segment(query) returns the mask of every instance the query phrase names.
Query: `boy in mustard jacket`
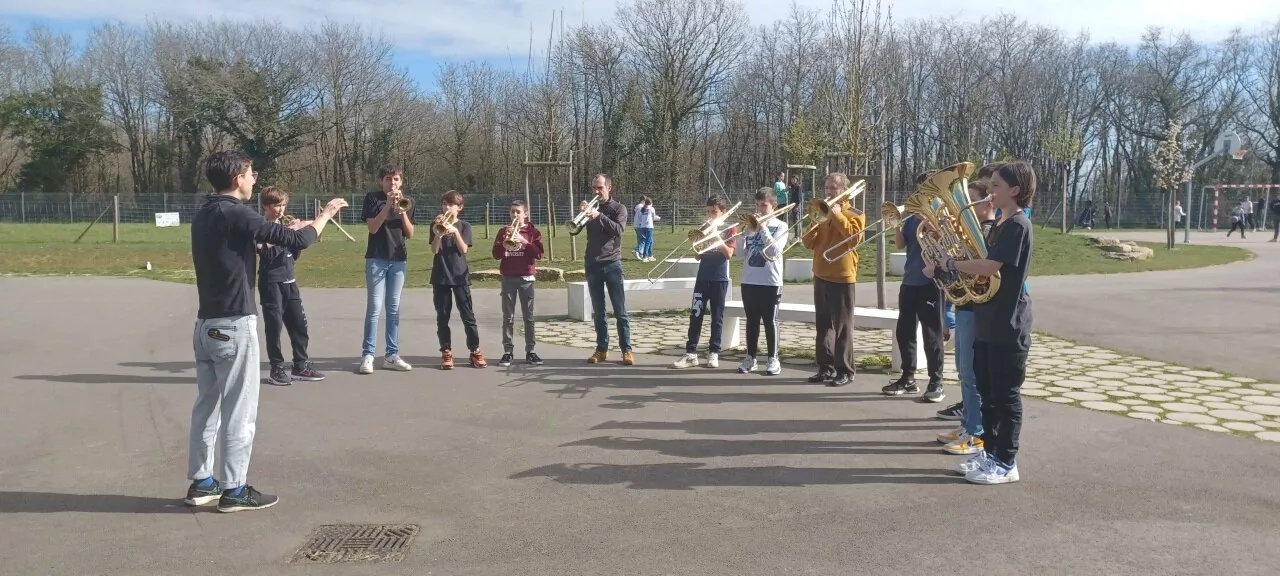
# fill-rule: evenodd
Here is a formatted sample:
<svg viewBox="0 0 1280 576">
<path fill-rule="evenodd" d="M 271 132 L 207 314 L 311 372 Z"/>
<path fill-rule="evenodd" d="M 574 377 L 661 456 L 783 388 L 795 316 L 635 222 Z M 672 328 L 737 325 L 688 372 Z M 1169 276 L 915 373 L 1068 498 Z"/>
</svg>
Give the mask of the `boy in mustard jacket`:
<svg viewBox="0 0 1280 576">
<path fill-rule="evenodd" d="M 842 202 L 832 208 L 828 219 L 810 230 L 806 230 L 802 240 L 805 247 L 813 252 L 812 272 L 817 331 L 816 354 L 818 372 L 807 380 L 812 383 L 826 382 L 828 387 L 840 387 L 852 383 L 856 372 L 852 339 L 854 327 L 855 290 L 859 257 L 857 251 L 850 251 L 833 262 L 828 262 L 822 254 L 829 248 L 852 237 L 855 244 L 861 242 L 866 216 L 849 203 Z M 833 173 L 826 176 L 824 189 L 827 199 L 835 198 L 850 187 L 849 179 L 844 173 Z"/>
</svg>

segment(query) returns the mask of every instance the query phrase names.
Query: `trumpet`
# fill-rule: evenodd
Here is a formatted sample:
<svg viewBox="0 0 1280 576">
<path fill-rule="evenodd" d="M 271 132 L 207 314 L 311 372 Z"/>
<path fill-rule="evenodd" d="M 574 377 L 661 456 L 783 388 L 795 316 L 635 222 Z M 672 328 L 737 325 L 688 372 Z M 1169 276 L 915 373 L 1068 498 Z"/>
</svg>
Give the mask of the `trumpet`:
<svg viewBox="0 0 1280 576">
<path fill-rule="evenodd" d="M 866 180 L 860 180 L 833 198 L 816 198 L 810 201 L 806 214 L 795 223 L 789 231 L 799 229 L 806 221 L 810 223 L 797 238 L 784 248 L 780 256 L 793 249 L 796 245 L 801 244 L 806 237 L 817 229 L 819 225 L 829 220 L 833 210 L 846 201 L 852 203 L 853 199 L 866 190 Z"/>
<path fill-rule="evenodd" d="M 395 202 L 394 212 L 399 215 L 411 211 L 413 206 L 413 202 L 411 198 L 402 196 Z"/>
<path fill-rule="evenodd" d="M 598 208 L 599 200 L 599 196 L 594 196 L 588 204 L 585 209 L 581 210 L 568 224 L 569 230 L 571 235 L 576 235 L 580 233 L 585 226 L 589 218 L 589 214 Z"/>
<path fill-rule="evenodd" d="M 433 226 L 433 230 L 436 236 L 442 236 L 447 232 L 449 227 L 454 226 L 457 222 L 457 216 L 451 212 L 447 212 L 437 216 L 434 221 Z"/>
<path fill-rule="evenodd" d="M 887 200 L 881 207 L 882 218 L 864 227 L 860 234 L 868 228 L 882 222 L 886 223 L 885 229 L 870 236 L 865 236 L 862 240 L 855 243 L 853 241 L 858 234 L 852 235 L 824 251 L 822 256 L 829 264 L 844 257 L 851 252 L 855 251 L 864 244 L 873 240 L 900 226 L 904 218 L 905 207 L 895 205 Z M 833 251 L 843 246 L 849 246 L 843 251 L 832 256 Z"/>
<path fill-rule="evenodd" d="M 511 223 L 506 229 L 506 235 L 503 242 L 504 249 L 510 252 L 518 251 L 527 241 L 519 234 L 519 230 L 522 225 L 521 218 L 517 217 L 512 219 Z"/>
<path fill-rule="evenodd" d="M 655 277 L 654 273 L 673 255 L 683 247 L 686 242 L 691 242 L 691 248 L 698 254 L 703 254 L 717 248 L 725 242 L 722 236 L 725 230 L 719 227 L 742 203 L 739 202 L 718 217 L 709 219 L 696 229 L 690 229 L 686 235 L 686 239 L 682 241 L 674 248 L 646 275 L 647 279 L 652 282 L 666 274 L 677 262 L 671 261 L 664 270 Z"/>
</svg>

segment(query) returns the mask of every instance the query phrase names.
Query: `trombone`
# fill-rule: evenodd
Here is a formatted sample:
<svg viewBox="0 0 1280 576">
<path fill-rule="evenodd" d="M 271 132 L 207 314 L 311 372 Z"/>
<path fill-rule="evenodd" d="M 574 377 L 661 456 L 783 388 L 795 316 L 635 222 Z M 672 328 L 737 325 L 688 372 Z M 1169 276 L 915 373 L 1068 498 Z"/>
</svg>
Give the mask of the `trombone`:
<svg viewBox="0 0 1280 576">
<path fill-rule="evenodd" d="M 745 214 L 739 220 L 740 231 L 730 237 L 727 241 L 731 241 L 739 236 L 753 236 L 764 230 L 769 221 L 779 217 L 797 207 L 795 203 L 791 203 L 783 207 L 762 215 L 753 213 Z M 773 247 L 775 241 L 773 236 L 769 233 L 765 244 L 762 249 L 762 256 L 767 260 L 772 261 L 776 259 L 769 256 L 767 250 Z"/>
<path fill-rule="evenodd" d="M 577 235 L 583 230 L 589 218 L 588 217 L 591 212 L 597 209 L 599 202 L 599 195 L 593 197 L 586 207 L 579 212 L 567 225 L 569 227 L 570 235 Z"/>
<path fill-rule="evenodd" d="M 800 243 L 823 223 L 830 219 L 831 212 L 841 203 L 845 201 L 851 201 L 867 189 L 865 180 L 860 180 L 833 198 L 816 198 L 810 201 L 806 214 L 795 223 L 789 231 L 799 229 L 807 219 L 810 223 L 803 233 L 798 235 L 796 239 L 786 246 L 779 255 L 780 257 Z"/>
<path fill-rule="evenodd" d="M 742 203 L 739 202 L 718 217 L 709 219 L 698 228 L 689 230 L 684 239 L 650 270 L 646 276 L 649 281 L 653 282 L 665 275 L 677 262 L 671 261 L 662 272 L 655 277 L 653 273 L 684 246 L 685 242 L 692 242 L 691 248 L 698 254 L 703 254 L 720 246 L 724 241 L 721 237 L 724 231 L 720 226 Z"/>
<path fill-rule="evenodd" d="M 859 242 L 853 244 L 853 240 L 858 235 L 852 235 L 824 251 L 822 256 L 826 262 L 832 263 L 844 257 L 849 253 L 857 250 L 860 246 L 877 238 L 900 226 L 905 218 L 905 206 L 896 206 L 890 201 L 886 201 L 881 208 L 882 218 L 866 226 L 859 233 L 863 233 L 866 229 L 882 222 L 886 223 L 885 229 L 870 236 L 866 236 Z M 831 255 L 834 250 L 846 245 L 850 246 L 835 256 Z"/>
<path fill-rule="evenodd" d="M 527 242 L 519 233 L 519 229 L 522 225 L 522 219 L 519 217 L 514 217 L 509 225 L 506 229 L 506 236 L 503 241 L 503 245 L 506 250 L 510 252 L 518 251 Z"/>
<path fill-rule="evenodd" d="M 433 224 L 433 230 L 436 236 L 442 236 L 447 232 L 448 228 L 456 224 L 457 220 L 457 216 L 451 212 L 447 212 L 436 217 Z"/>
</svg>

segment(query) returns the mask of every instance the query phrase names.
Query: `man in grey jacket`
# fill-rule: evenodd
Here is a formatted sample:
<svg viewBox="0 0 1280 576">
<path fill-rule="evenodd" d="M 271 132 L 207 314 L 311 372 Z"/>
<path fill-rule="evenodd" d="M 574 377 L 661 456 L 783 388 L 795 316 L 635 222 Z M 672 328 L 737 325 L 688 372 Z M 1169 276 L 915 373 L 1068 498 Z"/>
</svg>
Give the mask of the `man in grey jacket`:
<svg viewBox="0 0 1280 576">
<path fill-rule="evenodd" d="M 585 274 L 593 311 L 593 317 L 597 339 L 597 348 L 587 362 L 594 364 L 607 361 L 609 342 L 604 299 L 606 289 L 613 309 L 616 322 L 620 347 L 625 365 L 635 364 L 629 337 L 630 326 L 625 304 L 624 277 L 621 262 L 621 238 L 627 219 L 627 211 L 624 205 L 611 197 L 611 180 L 606 174 L 598 174 L 593 180 L 592 187 L 599 199 L 597 208 L 588 214 L 589 219 L 586 224 L 587 242 L 585 258 Z"/>
</svg>

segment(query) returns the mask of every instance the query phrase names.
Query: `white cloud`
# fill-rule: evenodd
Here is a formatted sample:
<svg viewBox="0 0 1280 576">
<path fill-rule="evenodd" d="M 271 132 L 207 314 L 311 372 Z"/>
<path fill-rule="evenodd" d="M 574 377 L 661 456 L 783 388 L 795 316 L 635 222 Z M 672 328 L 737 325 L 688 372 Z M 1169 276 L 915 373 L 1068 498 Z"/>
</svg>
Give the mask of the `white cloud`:
<svg viewBox="0 0 1280 576">
<path fill-rule="evenodd" d="M 535 50 L 545 45 L 553 15 L 563 10 L 566 25 L 611 19 L 619 0 L 579 0 L 574 4 L 561 0 L 49 0 L 0 0 L 0 17 L 76 22 L 80 23 L 119 19 L 129 22 L 142 22 L 149 18 L 176 19 L 207 18 L 264 18 L 300 26 L 320 22 L 327 18 L 345 22 L 354 21 L 384 32 L 403 49 L 426 52 L 443 57 L 520 55 L 527 52 L 532 34 Z M 1003 12 L 1015 14 L 1034 23 L 1048 25 L 1074 32 L 1088 29 L 1095 40 L 1136 41 L 1148 25 L 1163 26 L 1208 40 L 1218 39 L 1235 25 L 1252 31 L 1280 19 L 1280 8 L 1274 0 L 1237 0 L 1221 5 L 1189 0 L 897 0 L 891 3 L 895 19 L 945 17 L 971 22 Z M 791 9 L 789 0 L 743 0 L 753 25 L 766 24 L 785 17 Z M 800 6 L 827 11 L 833 0 L 796 0 Z"/>
</svg>

